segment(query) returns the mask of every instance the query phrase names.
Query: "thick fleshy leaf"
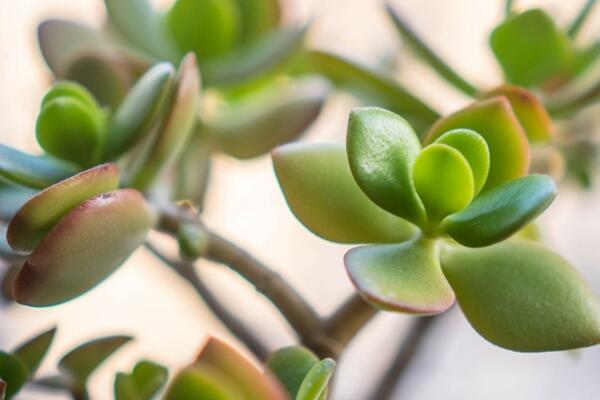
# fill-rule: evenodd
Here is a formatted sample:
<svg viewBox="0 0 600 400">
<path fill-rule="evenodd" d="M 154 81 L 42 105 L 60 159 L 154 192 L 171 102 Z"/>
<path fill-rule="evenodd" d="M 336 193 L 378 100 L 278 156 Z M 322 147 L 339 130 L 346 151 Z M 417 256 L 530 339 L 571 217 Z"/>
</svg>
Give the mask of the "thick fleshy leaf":
<svg viewBox="0 0 600 400">
<path fill-rule="evenodd" d="M 105 146 L 105 157 L 113 159 L 127 151 L 145 135 L 150 134 L 149 130 L 157 120 L 161 111 L 166 104 L 173 85 L 175 72 L 173 67 L 166 63 L 159 63 L 142 76 L 123 101 L 112 117 L 108 131 Z"/>
<path fill-rule="evenodd" d="M 252 399 L 257 399 L 282 400 L 286 399 L 285 391 L 279 384 L 274 377 L 269 374 L 264 374 L 255 367 L 253 363 L 246 358 L 235 349 L 221 340 L 212 337 L 207 342 L 194 363 L 195 366 L 206 366 L 213 367 L 233 381 L 245 398 Z"/>
<path fill-rule="evenodd" d="M 239 39 L 240 15 L 235 0 L 177 0 L 167 14 L 166 18 L 169 30 L 182 53 L 194 52 L 200 62 L 224 53 L 231 49 Z"/>
<path fill-rule="evenodd" d="M 210 177 L 212 170 L 212 157 L 213 150 L 207 139 L 196 133 L 190 140 L 179 159 L 177 164 L 174 168 L 176 172 L 171 195 L 171 199 L 177 201 L 188 201 L 192 203 L 194 207 L 200 211 L 203 209 L 206 195 L 210 182 Z"/>
<path fill-rule="evenodd" d="M 74 98 L 80 101 L 89 107 L 90 112 L 94 112 L 99 109 L 99 105 L 94 97 L 89 90 L 77 82 L 65 81 L 61 81 L 54 84 L 50 90 L 45 94 L 42 100 L 41 107 L 43 107 L 52 100 L 64 97 Z"/>
<path fill-rule="evenodd" d="M 430 144 L 445 133 L 453 129 L 471 129 L 477 132 L 486 140 L 490 153 L 490 167 L 488 177 L 483 191 L 488 190 L 505 182 L 522 176 L 528 171 L 529 163 L 529 146 L 526 135 L 515 114 L 508 100 L 504 97 L 495 97 L 485 100 L 476 102 L 469 106 L 455 113 L 440 119 L 428 131 L 425 142 Z"/>
<path fill-rule="evenodd" d="M 98 284 L 110 275 L 144 240 L 147 232 L 154 225 L 155 217 L 153 211 L 138 192 L 132 189 L 122 189 L 97 196 L 85 201 L 73 209 L 60 220 L 41 241 L 23 266 L 16 279 L 14 287 L 15 298 L 18 303 L 34 306 L 48 306 L 58 304 L 77 297 Z"/>
<path fill-rule="evenodd" d="M 326 76 L 336 84 L 354 93 L 371 105 L 378 105 L 405 117 L 415 129 L 419 132 L 427 128 L 439 118 L 439 114 L 387 75 L 378 72 L 337 55 L 319 51 L 312 51 L 307 53 L 308 61 L 315 71 Z"/>
<path fill-rule="evenodd" d="M 447 145 L 434 143 L 424 149 L 415 161 L 413 169 L 413 179 L 416 190 L 425 207 L 429 222 L 435 224 L 448 215 L 461 210 L 469 204 L 475 194 L 474 178 L 469 164 L 461 152 Z"/>
<path fill-rule="evenodd" d="M 77 173 L 78 169 L 74 164 L 45 156 L 38 156 L 27 154 L 7 146 L 0 144 L 0 178 L 21 185 L 36 189 L 42 189 L 70 176 Z"/>
<path fill-rule="evenodd" d="M 148 360 L 143 360 L 137 363 L 130 374 L 118 373 L 115 380 L 115 400 L 150 400 L 163 387 L 167 380 L 168 374 L 168 370 L 163 366 Z"/>
<path fill-rule="evenodd" d="M 143 190 L 147 190 L 163 170 L 166 165 L 175 160 L 192 134 L 200 102 L 200 80 L 194 55 L 189 54 L 182 62 L 177 76 L 175 90 L 169 110 L 163 118 L 161 125 L 154 140 L 141 157 L 131 179 L 130 186 Z"/>
<path fill-rule="evenodd" d="M 61 358 L 58 364 L 59 369 L 67 376 L 73 388 L 78 391 L 85 391 L 86 384 L 89 377 L 101 364 L 124 345 L 131 341 L 133 337 L 120 335 L 118 336 L 111 336 L 99 338 L 85 343 L 75 348 Z"/>
<path fill-rule="evenodd" d="M 532 242 L 510 241 L 480 249 L 449 247 L 442 251 L 442 264 L 444 272 L 456 294 L 458 302 L 470 323 L 485 338 L 495 344 L 512 350 L 530 352 L 563 350 L 593 345 L 600 343 L 600 305 L 589 288 L 568 262 L 539 244 Z"/>
<path fill-rule="evenodd" d="M 476 198 L 466 209 L 445 219 L 442 225 L 444 231 L 448 233 L 454 240 L 466 246 L 473 247 L 487 246 L 505 239 L 518 231 L 540 214 L 551 204 L 557 194 L 557 190 L 553 181 L 549 176 L 541 175 L 530 175 L 504 184 L 489 191 Z"/>
<path fill-rule="evenodd" d="M 243 43 L 252 42 L 266 33 L 276 28 L 279 22 L 281 13 L 279 0 L 235 0 L 239 9 L 241 18 L 242 28 L 240 39 Z"/>
<path fill-rule="evenodd" d="M 318 144 L 298 143 L 280 147 L 273 152 L 273 161 L 275 172 L 287 202 L 294 215 L 312 232 L 327 240 L 344 243 L 397 243 L 408 239 L 413 236 L 415 229 L 408 222 L 391 214 L 374 204 L 362 191 L 352 176 L 344 146 L 340 144 Z"/>
<path fill-rule="evenodd" d="M 113 164 L 105 164 L 85 171 L 51 186 L 33 197 L 23 205 L 12 219 L 8 227 L 7 239 L 12 248 L 18 251 L 27 252 L 33 250 L 42 239 L 62 217 L 75 207 L 92 197 L 117 189 L 119 182 L 119 168 Z"/>
<path fill-rule="evenodd" d="M 319 363 L 319 359 L 313 352 L 306 348 L 301 346 L 290 346 L 278 350 L 272 354 L 267 361 L 267 366 L 278 379 L 285 388 L 292 399 L 296 396 L 306 376 L 313 367 Z"/>
<path fill-rule="evenodd" d="M 329 93 L 329 87 L 325 81 L 315 78 L 293 83 L 252 97 L 247 100 L 235 105 L 214 119 L 203 122 L 202 133 L 210 136 L 221 150 L 237 158 L 245 159 L 259 156 L 268 152 L 278 145 L 288 142 L 302 134 L 317 119 Z"/>
<path fill-rule="evenodd" d="M 175 377 L 169 387 L 165 396 L 165 400 L 196 400 L 200 399 L 223 400 L 245 400 L 246 398 L 231 377 L 213 367 L 203 365 L 189 367 L 179 372 Z M 263 398 L 266 400 L 272 400 L 269 398 Z"/>
<path fill-rule="evenodd" d="M 26 364 L 21 359 L 16 356 L 0 351 L 0 379 L 6 383 L 5 395 L 8 400 L 17 393 L 26 382 L 28 377 L 28 370 Z"/>
<path fill-rule="evenodd" d="M 493 52 L 500 63 L 507 78 L 510 82 L 527 87 L 543 84 L 553 86 L 561 83 L 567 79 L 573 61 L 574 53 L 570 43 L 566 35 L 542 9 L 532 9 L 511 17 L 495 28 L 490 37 L 490 42 Z M 527 40 L 523 40 L 526 36 Z"/>
<path fill-rule="evenodd" d="M 318 400 L 322 399 L 323 394 L 327 392 L 327 386 L 334 372 L 336 364 L 334 360 L 329 358 L 321 361 L 314 366 L 308 373 L 302 383 L 295 398 L 297 400 Z"/>
<path fill-rule="evenodd" d="M 308 27 L 306 25 L 297 27 L 284 27 L 269 33 L 253 43 L 249 44 L 229 53 L 202 63 L 202 76 L 207 86 L 232 86 L 274 72 L 289 60 L 300 49 Z"/>
<path fill-rule="evenodd" d="M 348 157 L 351 170 L 358 184 L 370 199 L 386 210 L 421 225 L 425 219 L 425 210 L 415 190 L 411 174 L 413 165 L 421 149 L 420 142 L 409 124 L 401 117 L 389 111 L 379 108 L 370 107 L 356 109 L 351 112 L 348 125 L 347 144 Z"/>
<path fill-rule="evenodd" d="M 437 139 L 434 143 L 440 143 L 451 147 L 459 151 L 469 164 L 473 175 L 475 196 L 482 189 L 487 179 L 489 171 L 490 160 L 489 149 L 483 137 L 473 130 L 465 129 L 454 129 L 444 134 Z"/>
<path fill-rule="evenodd" d="M 151 5 L 147 0 L 105 0 L 105 6 L 111 22 L 123 36 L 132 44 L 142 49 L 155 57 L 173 61 L 177 60 L 177 54 L 172 47 L 159 16 L 156 14 Z"/>
<path fill-rule="evenodd" d="M 345 255 L 344 262 L 350 277 L 362 296 L 375 306 L 388 310 L 419 314 L 435 314 L 445 311 L 454 304 L 454 295 L 440 268 L 436 241 L 422 237 L 400 244 L 365 246 L 352 249 Z"/>
<path fill-rule="evenodd" d="M 188 260 L 192 261 L 205 254 L 206 254 L 210 244 L 210 239 L 205 227 L 198 223 L 192 222 L 187 223 L 180 223 L 178 229 L 177 236 L 179 247 L 179 251 L 182 258 Z"/>
<path fill-rule="evenodd" d="M 23 361 L 27 367 L 29 378 L 33 377 L 43 359 L 47 353 L 56 333 L 56 327 L 51 329 L 40 334 L 18 347 L 13 353 Z"/>
</svg>

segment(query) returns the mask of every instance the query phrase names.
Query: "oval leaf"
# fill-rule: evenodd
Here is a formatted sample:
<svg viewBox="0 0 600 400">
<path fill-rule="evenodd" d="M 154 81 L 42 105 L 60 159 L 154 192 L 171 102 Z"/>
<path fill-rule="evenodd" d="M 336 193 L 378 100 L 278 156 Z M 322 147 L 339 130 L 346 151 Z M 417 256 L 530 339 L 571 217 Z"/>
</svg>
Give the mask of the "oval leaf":
<svg viewBox="0 0 600 400">
<path fill-rule="evenodd" d="M 327 392 L 327 386 L 334 372 L 336 364 L 334 360 L 329 358 L 321 361 L 312 368 L 308 373 L 302 383 L 295 398 L 297 400 L 320 400 L 323 394 Z"/>
<path fill-rule="evenodd" d="M 456 294 L 458 302 L 470 323 L 485 338 L 495 344 L 512 350 L 530 352 L 564 350 L 593 345 L 600 343 L 600 306 L 583 280 L 565 260 L 536 243 L 512 241 L 480 249 L 449 247 L 442 252 L 442 264 L 444 272 Z"/>
<path fill-rule="evenodd" d="M 419 238 L 405 243 L 390 245 L 367 246 L 351 249 L 344 257 L 345 266 L 354 284 L 364 298 L 377 307 L 387 310 L 404 312 L 416 314 L 436 314 L 445 311 L 454 304 L 454 295 L 441 270 L 438 259 L 438 253 L 435 241 L 424 238 Z"/>
<path fill-rule="evenodd" d="M 285 348 L 279 349 L 270 356 L 267 362 L 267 366 L 279 380 L 285 388 L 291 398 L 295 398 L 306 376 L 313 367 L 319 363 L 317 356 L 310 350 L 301 346 L 291 346 Z"/>
<path fill-rule="evenodd" d="M 434 224 L 442 220 L 445 216 L 461 210 L 467 206 L 474 196 L 474 183 L 473 174 L 467 161 L 458 150 L 443 144 L 432 144 L 424 149 L 414 163 L 413 174 L 414 185 L 419 196 L 425 207 L 429 221 Z"/>
<path fill-rule="evenodd" d="M 33 197 L 22 206 L 10 222 L 7 233 L 7 239 L 12 248 L 18 251 L 30 252 L 62 217 L 72 209 L 91 197 L 116 189 L 119 183 L 119 168 L 113 164 L 104 164 L 77 174 L 46 189 Z"/>
<path fill-rule="evenodd" d="M 410 125 L 401 117 L 389 111 L 379 108 L 370 107 L 356 109 L 351 112 L 348 125 L 347 144 L 348 157 L 351 170 L 358 184 L 370 199 L 386 210 L 421 225 L 425 219 L 425 210 L 414 188 L 411 173 L 414 162 L 421 149 L 420 143 Z"/>
<path fill-rule="evenodd" d="M 6 384 L 5 391 L 5 396 L 9 399 L 17 393 L 26 382 L 28 377 L 28 370 L 26 365 L 20 358 L 4 352 L 0 352 L 0 379 Z"/>
<path fill-rule="evenodd" d="M 351 173 L 344 146 L 340 144 L 312 144 L 301 143 L 285 145 L 273 151 L 273 162 L 276 175 L 290 209 L 294 214 L 310 231 L 327 240 L 343 243 L 394 243 L 406 240 L 413 236 L 415 230 L 409 223 L 378 207 L 361 191 Z"/>
<path fill-rule="evenodd" d="M 56 331 L 56 327 L 55 327 L 33 338 L 20 346 L 13 352 L 15 356 L 19 357 L 25 364 L 27 366 L 29 378 L 32 378 L 37 370 L 41 362 L 45 356 L 54 338 Z"/>
<path fill-rule="evenodd" d="M 485 193 L 477 198 L 464 210 L 448 217 L 443 223 L 442 227 L 454 240 L 466 246 L 473 247 L 486 246 L 504 240 L 522 228 L 545 210 L 553 201 L 557 193 L 557 189 L 552 179 L 544 175 L 531 175 L 506 183 Z"/>
<path fill-rule="evenodd" d="M 155 222 L 155 215 L 138 191 L 131 189 L 124 189 L 103 194 L 85 201 L 73 209 L 61 219 L 42 240 L 23 266 L 16 279 L 14 289 L 15 298 L 18 303 L 34 306 L 48 306 L 58 304 L 77 297 L 98 284 L 110 275 L 144 241 L 146 234 Z"/>
<path fill-rule="evenodd" d="M 115 396 L 116 400 L 150 400 L 163 387 L 167 380 L 168 374 L 168 370 L 163 366 L 148 360 L 143 360 L 137 363 L 130 374 L 118 373 L 115 382 Z"/>
<path fill-rule="evenodd" d="M 98 110 L 99 106 L 96 100 L 89 90 L 77 82 L 66 81 L 62 81 L 54 84 L 50 90 L 44 96 L 41 106 L 43 107 L 52 100 L 64 97 L 74 98 L 80 101 L 89 107 L 90 112 L 94 112 Z"/>
<path fill-rule="evenodd" d="M 200 399 L 223 400 L 245 400 L 246 398 L 240 391 L 230 377 L 213 367 L 203 365 L 189 367 L 179 372 L 175 377 L 169 387 L 165 396 L 165 400 L 196 400 Z M 264 399 L 271 400 L 269 397 Z"/>
<path fill-rule="evenodd" d="M 529 147 L 526 135 L 508 101 L 505 97 L 496 97 L 476 102 L 469 106 L 436 122 L 427 133 L 425 143 L 431 143 L 449 130 L 462 128 L 475 130 L 486 140 L 490 154 L 490 167 L 488 177 L 483 191 L 488 190 L 505 182 L 520 177 L 527 173 L 529 166 Z"/>
</svg>

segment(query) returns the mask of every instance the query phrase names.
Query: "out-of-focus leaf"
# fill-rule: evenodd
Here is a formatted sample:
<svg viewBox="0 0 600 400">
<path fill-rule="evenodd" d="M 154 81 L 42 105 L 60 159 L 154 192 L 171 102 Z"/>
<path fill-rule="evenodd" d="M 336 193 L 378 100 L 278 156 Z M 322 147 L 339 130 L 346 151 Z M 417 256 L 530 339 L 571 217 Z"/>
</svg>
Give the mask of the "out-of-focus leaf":
<svg viewBox="0 0 600 400">
<path fill-rule="evenodd" d="M 78 172 L 78 168 L 71 163 L 44 156 L 38 156 L 27 154 L 7 146 L 0 144 L 0 177 L 10 182 L 36 189 L 42 189 L 70 176 Z"/>
<path fill-rule="evenodd" d="M 524 129 L 530 142 L 535 143 L 547 143 L 551 141 L 553 134 L 553 128 L 551 119 L 540 100 L 534 94 L 527 90 L 513 85 L 504 84 L 495 89 L 484 94 L 481 98 L 487 98 L 499 96 L 503 96 L 507 98 L 520 123 Z"/>
<path fill-rule="evenodd" d="M 173 48 L 172 44 L 169 40 L 160 18 L 155 12 L 150 4 L 147 0 L 105 0 L 105 6 L 111 22 L 116 28 L 129 42 L 155 57 L 172 61 L 176 61 L 178 57 L 177 53 Z"/>
<path fill-rule="evenodd" d="M 18 347 L 13 353 L 23 361 L 27 367 L 29 377 L 33 377 L 43 359 L 46 355 L 56 333 L 56 327 L 53 328 L 40 334 Z"/>
<path fill-rule="evenodd" d="M 171 65 L 166 63 L 160 63 L 148 71 L 136 84 L 125 98 L 113 116 L 110 123 L 105 144 L 105 157 L 113 159 L 128 150 L 146 135 L 150 134 L 149 130 L 156 121 L 167 101 L 172 88 L 175 72 Z"/>
<path fill-rule="evenodd" d="M 310 51 L 306 56 L 310 64 L 315 71 L 326 76 L 337 85 L 353 92 L 371 105 L 378 105 L 405 117 L 417 131 L 421 132 L 432 124 L 439 118 L 439 114 L 422 101 L 413 95 L 406 89 L 385 74 L 380 73 L 339 56 L 319 51 Z"/>
<path fill-rule="evenodd" d="M 32 197 L 36 195 L 39 191 L 21 186 L 14 185 L 11 183 L 5 183 L 0 180 L 0 221 L 5 222 L 9 222 L 23 205 Z"/>
<path fill-rule="evenodd" d="M 307 348 L 300 346 L 290 346 L 278 350 L 271 355 L 266 363 L 268 367 L 279 380 L 285 388 L 292 399 L 295 397 L 309 371 L 320 361 L 315 354 Z"/>
<path fill-rule="evenodd" d="M 558 86 L 568 79 L 572 65 L 574 54 L 573 49 L 566 35 L 542 9 L 532 9 L 519 14 L 512 16 L 495 28 L 490 37 L 490 43 L 493 51 L 509 81 L 518 85 L 528 87 L 539 85 L 550 86 Z"/>
<path fill-rule="evenodd" d="M 466 246 L 473 247 L 487 246 L 505 239 L 523 227 L 546 209 L 554 199 L 557 193 L 556 187 L 552 179 L 545 175 L 530 175 L 506 183 L 487 192 L 478 197 L 464 210 L 448 217 L 443 224 L 443 229 L 456 241 Z"/>
<path fill-rule="evenodd" d="M 15 395 L 27 381 L 28 371 L 26 364 L 18 357 L 4 352 L 0 352 L 0 379 L 6 383 L 5 394 L 7 399 L 9 399 Z"/>
<path fill-rule="evenodd" d="M 124 345 L 131 341 L 133 337 L 120 335 L 118 336 L 109 336 L 96 339 L 85 343 L 78 346 L 62 357 L 58 364 L 59 369 L 67 376 L 73 389 L 81 392 L 85 391 L 87 381 L 90 376 L 103 362 Z"/>
<path fill-rule="evenodd" d="M 190 54 L 185 57 L 180 66 L 176 79 L 176 83 L 169 110 L 163 118 L 156 136 L 139 160 L 130 179 L 130 185 L 143 191 L 149 188 L 154 181 L 168 164 L 176 159 L 193 133 L 200 101 L 200 80 L 194 55 Z"/>
<path fill-rule="evenodd" d="M 474 195 L 474 183 L 473 174 L 469 164 L 461 152 L 450 146 L 443 144 L 434 143 L 424 149 L 415 161 L 413 168 L 413 179 L 416 190 L 426 210 L 429 222 L 435 224 L 448 215 L 461 210 L 469 204 Z"/>
<path fill-rule="evenodd" d="M 329 86 L 322 80 L 316 78 L 301 81 L 255 96 L 239 104 L 234 105 L 228 110 L 212 120 L 204 121 L 201 129 L 203 134 L 209 136 L 216 141 L 218 148 L 235 157 L 245 159 L 259 156 L 268 152 L 276 146 L 287 142 L 301 135 L 317 118 L 329 94 Z"/>
<path fill-rule="evenodd" d="M 368 301 L 379 308 L 416 314 L 435 314 L 445 311 L 454 304 L 454 295 L 440 268 L 436 241 L 422 237 L 401 244 L 379 245 L 359 247 L 350 250 L 343 259 L 350 277 L 362 296 Z"/>
<path fill-rule="evenodd" d="M 203 365 L 189 367 L 179 372 L 172 381 L 165 396 L 165 400 L 197 400 L 201 399 L 222 400 L 245 400 L 246 398 L 236 385 L 235 381 L 224 373 L 213 367 Z M 270 398 L 263 398 L 270 400 Z"/>
<path fill-rule="evenodd" d="M 58 304 L 72 299 L 91 289 L 110 275 L 143 242 L 149 229 L 154 225 L 155 215 L 140 193 L 132 189 L 122 189 L 97 196 L 87 200 L 74 208 L 61 219 L 41 241 L 23 266 L 16 279 L 14 287 L 15 300 L 19 303 L 34 306 L 48 306 Z"/>
<path fill-rule="evenodd" d="M 6 393 L 6 382 L 0 378 L 0 399 L 3 400 L 5 399 Z"/>
<path fill-rule="evenodd" d="M 318 363 L 308 372 L 299 389 L 295 399 L 298 400 L 318 400 L 322 399 L 323 394 L 327 392 L 327 386 L 333 374 L 336 364 L 334 360 L 329 358 L 323 360 Z"/>
<path fill-rule="evenodd" d="M 274 169 L 286 200 L 294 215 L 311 231 L 327 240 L 344 243 L 394 243 L 406 240 L 413 236 L 415 230 L 409 223 L 377 206 L 364 194 L 352 176 L 344 146 L 340 144 L 315 144 L 300 143 L 286 145 L 275 150 L 273 154 Z"/>
<path fill-rule="evenodd" d="M 190 140 L 183 153 L 179 158 L 178 163 L 175 167 L 175 181 L 172 195 L 172 199 L 180 201 L 182 200 L 189 201 L 193 204 L 195 208 L 201 211 L 204 207 L 205 195 L 210 182 L 211 164 L 211 154 L 213 150 L 207 140 L 196 133 Z"/>
<path fill-rule="evenodd" d="M 207 86 L 231 86 L 272 73 L 288 61 L 301 47 L 307 29 L 307 25 L 298 27 L 284 27 L 271 32 L 254 42 L 222 56 L 206 61 L 202 60 L 201 66 L 203 78 Z"/>
<path fill-rule="evenodd" d="M 473 130 L 465 129 L 456 129 L 448 132 L 439 137 L 435 142 L 449 146 L 459 151 L 469 164 L 472 171 L 474 183 L 475 195 L 478 194 L 485 184 L 489 172 L 490 158 L 489 149 L 483 137 Z"/>
<path fill-rule="evenodd" d="M 241 20 L 236 0 L 177 0 L 167 14 L 166 18 L 169 30 L 182 53 L 194 52 L 200 63 L 205 60 L 222 54 L 232 49 L 238 40 Z"/>
<path fill-rule="evenodd" d="M 119 182 L 119 168 L 113 164 L 105 164 L 85 171 L 51 186 L 33 197 L 23 205 L 12 219 L 8 227 L 7 238 L 12 248 L 18 251 L 27 252 L 33 250 L 42 239 L 62 217 L 75 207 L 91 197 L 117 189 Z"/>
<path fill-rule="evenodd" d="M 99 109 L 99 105 L 89 90 L 76 82 L 66 81 L 61 81 L 54 84 L 50 90 L 45 95 L 40 106 L 43 107 L 52 100 L 63 97 L 75 98 L 89 107 L 88 109 L 92 112 Z"/>
<path fill-rule="evenodd" d="M 600 343 L 600 306 L 591 291 L 579 275 L 565 260 L 538 244 L 531 242 L 509 241 L 480 249 L 449 247 L 442 252 L 442 264 L 444 272 L 456 294 L 458 302 L 470 323 L 485 338 L 495 344 L 512 350 L 530 352 L 563 350 L 593 345 Z"/>
<path fill-rule="evenodd" d="M 420 225 L 425 221 L 425 211 L 423 205 L 416 192 L 411 175 L 413 165 L 421 149 L 420 142 L 409 124 L 401 117 L 389 111 L 380 108 L 368 107 L 353 110 L 350 114 L 347 137 L 347 147 L 349 163 L 352 173 L 358 184 L 370 199 L 386 210 Z"/>
<path fill-rule="evenodd" d="M 235 0 L 240 12 L 242 28 L 240 39 L 243 43 L 252 42 L 266 33 L 276 28 L 279 22 L 281 13 L 279 0 Z"/>
<path fill-rule="evenodd" d="M 137 363 L 130 374 L 118 373 L 115 380 L 115 396 L 116 400 L 150 400 L 163 387 L 167 380 L 168 374 L 168 370 L 163 366 L 148 360 L 143 360 Z"/>
<path fill-rule="evenodd" d="M 486 140 L 490 153 L 490 167 L 488 177 L 483 191 L 488 190 L 505 182 L 520 177 L 527 173 L 529 165 L 529 144 L 525 133 L 509 103 L 505 97 L 496 97 L 477 102 L 453 114 L 442 118 L 435 123 L 428 132 L 424 142 L 431 143 L 445 133 L 453 129 L 471 129 L 477 132 Z"/>
</svg>

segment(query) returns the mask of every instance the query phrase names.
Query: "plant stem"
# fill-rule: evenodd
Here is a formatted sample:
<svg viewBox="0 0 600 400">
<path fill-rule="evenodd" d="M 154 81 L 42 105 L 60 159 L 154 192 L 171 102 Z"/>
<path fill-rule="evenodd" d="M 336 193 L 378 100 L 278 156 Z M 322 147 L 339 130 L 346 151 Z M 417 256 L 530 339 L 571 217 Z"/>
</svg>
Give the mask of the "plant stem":
<svg viewBox="0 0 600 400">
<path fill-rule="evenodd" d="M 408 332 L 403 339 L 399 350 L 393 362 L 376 387 L 375 391 L 370 398 L 374 400 L 385 400 L 390 399 L 395 389 L 403 378 L 409 366 L 414 359 L 419 349 L 423 344 L 427 333 L 432 327 L 437 317 L 435 316 L 430 316 L 426 317 L 417 317 L 412 320 L 412 324 Z"/>
<path fill-rule="evenodd" d="M 424 42 L 419 36 L 406 22 L 394 8 L 387 1 L 385 7 L 396 27 L 406 42 L 422 57 L 424 61 L 432 67 L 439 75 L 456 88 L 465 94 L 470 97 L 475 97 L 479 91 L 475 86 L 468 82 L 455 71 Z"/>
<path fill-rule="evenodd" d="M 584 6 L 581 9 L 577 16 L 573 21 L 569 27 L 567 33 L 570 38 L 575 39 L 578 34 L 596 2 L 596 0 L 588 0 Z"/>
<path fill-rule="evenodd" d="M 505 18 L 508 18 L 512 14 L 514 6 L 515 1 L 513 0 L 505 0 L 505 5 L 504 10 Z"/>
<path fill-rule="evenodd" d="M 195 270 L 193 264 L 181 261 L 177 261 L 169 258 L 162 253 L 157 247 L 152 244 L 147 242 L 144 246 L 162 262 L 172 268 L 177 274 L 188 282 L 195 290 L 214 314 L 226 327 L 231 333 L 246 345 L 246 346 L 258 359 L 263 360 L 267 358 L 269 354 L 269 350 L 242 322 L 226 309 L 212 293 L 208 287 L 202 282 Z"/>
</svg>

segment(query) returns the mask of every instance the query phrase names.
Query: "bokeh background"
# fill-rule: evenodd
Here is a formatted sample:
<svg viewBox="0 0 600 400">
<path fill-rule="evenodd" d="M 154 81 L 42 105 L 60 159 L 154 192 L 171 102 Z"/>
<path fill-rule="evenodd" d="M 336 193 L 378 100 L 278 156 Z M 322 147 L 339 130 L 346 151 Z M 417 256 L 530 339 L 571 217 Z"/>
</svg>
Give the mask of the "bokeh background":
<svg viewBox="0 0 600 400">
<path fill-rule="evenodd" d="M 54 324 L 60 325 L 56 341 L 39 373 L 51 374 L 59 356 L 74 345 L 101 335 L 121 333 L 135 335 L 136 341 L 117 354 L 94 375 L 91 386 L 92 399 L 110 399 L 115 370 L 129 370 L 136 360 L 146 356 L 176 369 L 191 360 L 208 333 L 231 339 L 189 287 L 165 267 L 140 250 L 104 284 L 75 301 L 45 310 L 12 305 L 0 308 L 0 348 L 10 349 L 31 335 Z M 478 336 L 455 308 L 437 323 L 393 398 L 410 400 L 443 399 L 600 399 L 600 346 L 569 353 L 522 354 L 499 349 Z M 341 263 L 346 247 L 321 241 L 305 230 L 291 215 L 278 188 L 268 157 L 243 163 L 224 157 L 217 158 L 205 218 L 210 227 L 232 238 L 280 272 L 324 314 L 329 313 L 353 291 Z M 0 140 L 22 149 L 35 150 L 34 125 L 40 100 L 50 83 L 50 75 L 37 49 L 36 24 L 48 17 L 62 17 L 100 25 L 105 15 L 102 0 L 0 0 Z M 457 109 L 469 101 L 443 83 L 404 49 L 377 0 L 287 0 L 290 19 L 315 18 L 309 39 L 311 46 L 336 51 L 372 65 L 397 66 L 398 78 L 444 113 Z M 393 2 L 411 23 L 452 66 L 481 86 L 492 86 L 502 79 L 486 42 L 490 31 L 502 15 L 502 1 L 460 0 L 397 0 Z M 598 189 L 583 193 L 566 186 L 542 220 L 547 241 L 578 267 L 600 297 L 600 206 Z M 368 393 L 394 355 L 410 317 L 381 313 L 354 341 L 341 361 L 334 399 L 353 400 L 368 399 Z M 252 288 L 222 267 L 202 262 L 197 267 L 221 298 L 275 347 L 290 344 L 292 339 L 282 320 Z M 336 95 L 305 139 L 310 141 L 343 140 L 347 113 L 355 103 L 349 96 Z M 521 1 L 517 6 L 543 5 L 561 23 L 569 22 L 584 0 L 560 1 Z M 600 36 L 600 7 L 596 8 L 580 37 L 583 41 Z M 19 399 L 61 399 L 66 397 L 25 389 Z M 590 116 L 600 115 L 600 110 L 591 109 Z M 154 1 L 159 8 L 170 1 Z"/>
</svg>

